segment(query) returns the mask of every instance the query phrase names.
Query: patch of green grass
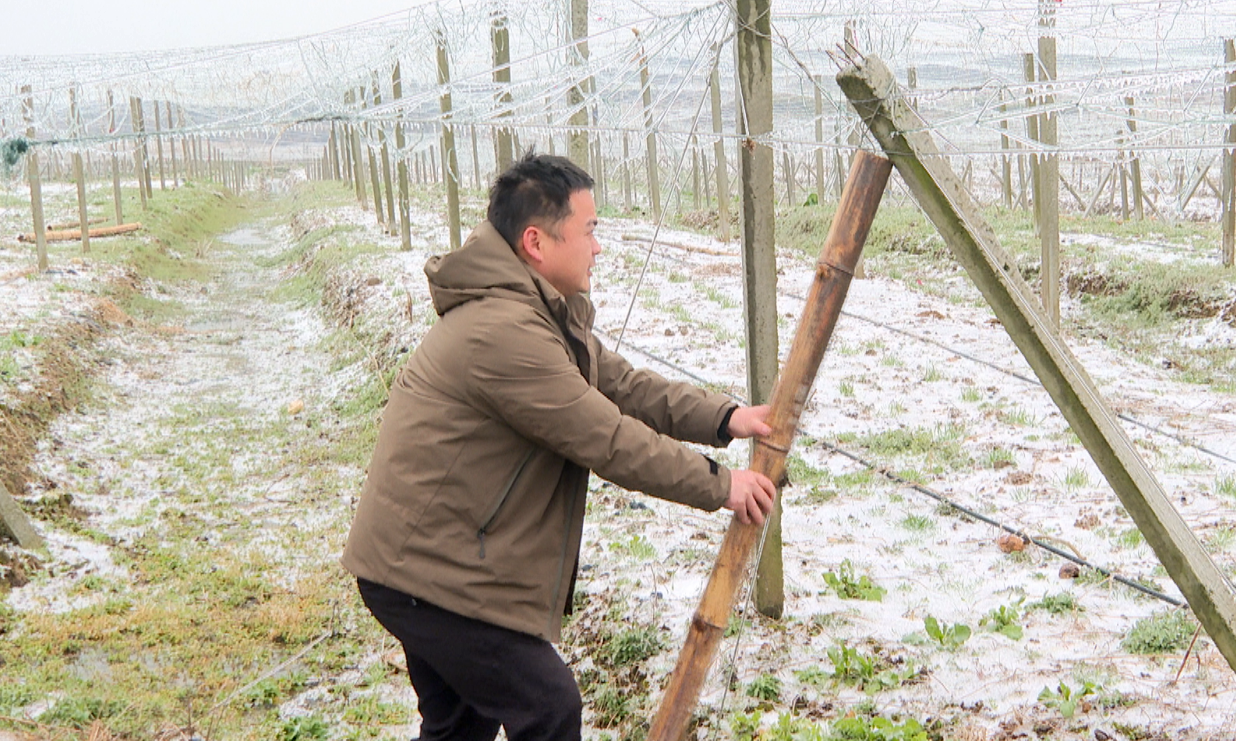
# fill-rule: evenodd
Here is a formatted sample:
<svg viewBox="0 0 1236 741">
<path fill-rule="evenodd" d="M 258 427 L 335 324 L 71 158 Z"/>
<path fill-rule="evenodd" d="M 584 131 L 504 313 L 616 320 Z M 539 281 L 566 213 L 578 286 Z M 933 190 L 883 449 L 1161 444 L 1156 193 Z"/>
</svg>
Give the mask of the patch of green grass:
<svg viewBox="0 0 1236 741">
<path fill-rule="evenodd" d="M 906 456 L 921 458 L 933 468 L 932 473 L 955 469 L 970 465 L 970 459 L 961 446 L 966 432 L 961 425 L 941 425 L 934 428 L 901 428 L 858 436 L 855 441 L 874 455 L 884 458 L 895 458 Z"/>
<path fill-rule="evenodd" d="M 619 668 L 642 663 L 663 650 L 666 644 L 664 637 L 658 628 L 651 626 L 643 626 L 628 629 L 605 639 L 596 654 L 597 661 L 612 668 Z"/>
<path fill-rule="evenodd" d="M 1013 453 L 1005 448 L 998 446 L 987 451 L 983 457 L 983 467 L 988 468 L 995 469 L 1014 465 L 1016 461 Z"/>
<path fill-rule="evenodd" d="M 1063 482 L 1066 489 L 1073 490 L 1077 490 L 1085 488 L 1091 484 L 1090 479 L 1085 469 L 1079 465 L 1075 467 L 1071 467 L 1066 471 Z"/>
<path fill-rule="evenodd" d="M 1217 476 L 1214 482 L 1214 489 L 1215 493 L 1221 496 L 1232 498 L 1236 498 L 1236 476 Z"/>
<path fill-rule="evenodd" d="M 914 532 L 924 532 L 934 529 L 935 523 L 933 519 L 928 516 L 910 514 L 901 520 L 900 526 L 907 530 Z"/>
<path fill-rule="evenodd" d="M 962 391 L 961 397 L 963 401 L 971 403 L 976 403 L 982 400 L 982 394 L 980 390 L 972 386 L 967 386 Z"/>
<path fill-rule="evenodd" d="M 617 541 L 609 544 L 609 550 L 623 554 L 638 561 L 648 561 L 656 557 L 656 547 L 646 538 L 640 534 L 635 534 L 625 541 Z"/>
<path fill-rule="evenodd" d="M 1121 644 L 1126 651 L 1137 654 L 1164 654 L 1178 652 L 1186 647 L 1197 627 L 1197 622 L 1184 610 L 1176 609 L 1162 612 L 1136 622 Z"/>
<path fill-rule="evenodd" d="M 934 364 L 930 364 L 926 370 L 922 379 L 923 382 L 927 383 L 944 380 L 945 376 Z"/>
<path fill-rule="evenodd" d="M 849 380 L 842 380 L 839 385 L 839 395 L 845 398 L 853 398 L 855 395 L 854 386 Z"/>
<path fill-rule="evenodd" d="M 1069 614 L 1084 611 L 1083 607 L 1077 603 L 1073 595 L 1067 592 L 1062 592 L 1052 595 L 1047 595 L 1041 600 L 1027 604 L 1025 609 L 1043 611 L 1054 615 Z"/>
<path fill-rule="evenodd" d="M 1136 527 L 1123 530 L 1116 534 L 1112 539 L 1117 548 L 1123 550 L 1127 550 L 1136 548 L 1145 542 L 1144 537 L 1140 531 Z"/>
<path fill-rule="evenodd" d="M 766 702 L 776 702 L 780 700 L 782 685 L 781 679 L 772 674 L 761 674 L 746 687 L 746 696 Z"/>
</svg>

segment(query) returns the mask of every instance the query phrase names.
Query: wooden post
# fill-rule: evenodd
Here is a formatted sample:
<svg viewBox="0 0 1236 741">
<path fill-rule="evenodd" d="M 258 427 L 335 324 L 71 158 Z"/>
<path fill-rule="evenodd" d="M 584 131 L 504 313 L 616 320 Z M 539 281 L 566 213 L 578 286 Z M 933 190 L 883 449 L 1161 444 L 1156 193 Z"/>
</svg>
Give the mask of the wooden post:
<svg viewBox="0 0 1236 741">
<path fill-rule="evenodd" d="M 165 168 L 162 137 L 162 131 L 159 102 L 156 99 L 153 103 L 155 130 L 155 135 L 160 186 L 161 191 L 166 191 L 166 186 Z"/>
<path fill-rule="evenodd" d="M 73 176 L 76 184 L 79 220 L 81 235 L 82 253 L 90 253 L 89 229 L 86 186 L 86 173 L 83 166 L 82 156 L 80 150 L 74 150 L 72 157 Z M 70 112 L 70 121 L 73 137 L 79 139 L 82 135 L 82 123 L 77 98 L 77 88 L 73 87 L 69 89 Z"/>
<path fill-rule="evenodd" d="M 766 404 L 771 398 L 778 367 L 778 340 L 776 292 L 774 158 L 771 146 L 759 142 L 773 127 L 772 83 L 771 0 L 737 0 L 735 8 L 737 63 L 740 109 L 737 113 L 737 133 L 746 140 L 739 150 L 741 185 L 742 231 L 748 396 L 751 404 Z M 777 503 L 767 521 L 754 599 L 757 610 L 764 615 L 780 617 L 784 603 L 780 532 L 780 507 Z"/>
<path fill-rule="evenodd" d="M 117 154 L 117 144 L 113 141 L 111 145 L 111 169 L 113 189 L 113 197 L 116 225 L 124 224 L 119 169 L 119 158 Z M 113 92 L 110 88 L 107 92 L 108 112 L 108 134 L 113 136 L 116 132 L 115 108 Z"/>
<path fill-rule="evenodd" d="M 179 183 L 179 177 L 176 153 L 175 141 L 169 141 L 169 150 L 171 162 L 171 172 L 173 184 L 173 188 L 178 187 Z M 170 101 L 165 101 L 165 108 L 167 125 L 169 130 L 173 128 L 172 119 L 172 107 Z"/>
<path fill-rule="evenodd" d="M 1222 157 L 1222 192 L 1221 197 L 1222 217 L 1222 264 L 1229 267 L 1236 264 L 1236 122 L 1227 127 L 1226 143 L 1230 146 L 1224 149 Z M 1224 42 L 1226 72 L 1225 77 L 1224 112 L 1229 118 L 1236 114 L 1236 41 L 1227 38 Z"/>
<path fill-rule="evenodd" d="M 380 174 L 375 150 L 372 144 L 373 139 L 372 132 L 372 124 L 365 122 L 364 127 L 366 135 L 364 149 L 367 154 L 369 166 L 370 184 L 372 189 L 375 215 L 377 223 L 381 228 L 385 229 L 385 221 L 380 184 Z M 362 103 L 362 110 L 367 110 L 369 106 L 370 95 L 363 85 L 358 90 L 358 96 Z"/>
<path fill-rule="evenodd" d="M 655 133 L 652 106 L 652 97 L 647 57 L 641 44 L 639 55 L 640 75 L 646 134 L 646 164 L 649 189 L 649 197 L 653 220 L 659 222 L 661 218 L 661 206 L 656 134 Z"/>
<path fill-rule="evenodd" d="M 823 100 L 821 86 L 823 78 L 819 75 L 813 75 L 811 79 L 813 84 L 815 111 L 814 127 L 815 131 L 815 174 L 817 203 L 823 204 L 825 196 L 825 173 L 823 111 Z"/>
<path fill-rule="evenodd" d="M 411 249 L 410 235 L 410 214 L 409 191 L 406 145 L 402 119 L 395 122 L 394 129 L 397 157 L 397 170 L 399 194 L 399 220 L 402 249 L 406 251 Z M 392 96 L 395 101 L 399 101 L 402 96 L 400 63 L 396 61 L 392 74 Z"/>
<path fill-rule="evenodd" d="M 377 127 L 379 140 L 382 175 L 386 206 L 386 233 L 392 235 L 396 233 L 398 225 L 395 209 L 390 156 L 385 123 L 378 122 Z M 371 76 L 373 101 L 375 108 L 381 106 L 381 94 L 378 74 L 375 70 Z"/>
<path fill-rule="evenodd" d="M 725 142 L 723 132 L 722 110 L 719 77 L 719 57 L 712 69 L 710 77 L 712 122 L 714 137 L 714 165 L 716 173 L 718 216 L 721 240 L 727 242 L 731 239 L 729 178 Z"/>
<path fill-rule="evenodd" d="M 451 95 L 449 62 L 444 31 L 440 30 L 436 33 L 437 47 L 437 77 L 440 90 L 440 109 L 442 116 L 442 124 L 441 136 L 443 177 L 446 188 L 449 244 L 452 251 L 459 249 L 462 243 L 459 204 L 459 173 L 452 116 L 452 99 Z"/>
<path fill-rule="evenodd" d="M 143 211 L 147 208 L 149 194 L 145 186 L 146 180 L 145 176 L 146 170 L 144 153 L 144 148 L 142 144 L 142 125 L 140 113 L 140 99 L 134 96 L 130 96 L 130 107 L 131 129 L 136 136 L 134 147 L 134 163 Z"/>
<path fill-rule="evenodd" d="M 1228 664 L 1236 671 L 1236 599 L 1225 577 L 1179 514 L 1081 364 L 1063 342 L 1015 267 L 1016 263 L 996 242 L 995 234 L 947 166 L 929 132 L 895 99 L 896 83 L 890 71 L 877 57 L 868 56 L 859 67 L 846 68 L 838 76 L 838 83 L 893 162 L 912 194 L 981 292 L 1103 474 Z"/>
<path fill-rule="evenodd" d="M 38 270 L 43 273 L 49 268 L 46 244 L 45 227 L 38 154 L 33 144 L 35 135 L 34 121 L 34 105 L 31 85 L 23 85 L 20 90 L 23 97 L 23 113 L 26 124 L 26 137 L 31 146 L 25 154 L 27 161 L 27 173 L 30 190 L 33 228 L 36 244 Z"/>
<path fill-rule="evenodd" d="M 1058 328 L 1060 316 L 1059 157 L 1054 150 L 1058 143 L 1057 128 L 1058 116 L 1051 108 L 1054 102 L 1054 83 L 1057 78 L 1055 25 L 1056 0 L 1040 0 L 1040 7 L 1038 50 L 1040 62 L 1039 79 L 1043 86 L 1040 136 L 1045 149 L 1040 166 L 1040 181 L 1039 193 L 1042 199 L 1039 228 L 1041 247 L 1040 295 L 1049 318 Z"/>
<path fill-rule="evenodd" d="M 579 79 L 587 65 L 589 57 L 588 34 L 588 0 L 570 0 L 570 44 L 567 48 L 568 62 L 575 71 L 576 83 L 567 90 L 567 101 L 570 108 L 568 142 L 568 157 L 586 171 L 591 170 L 589 159 L 589 136 L 588 132 L 589 116 L 585 96 L 587 81 Z"/>
<path fill-rule="evenodd" d="M 496 103 L 499 119 L 508 119 L 513 116 L 513 98 L 510 91 L 511 78 L 510 65 L 510 50 L 508 21 L 505 11 L 496 10 L 492 16 L 491 35 L 493 58 L 493 80 L 497 88 Z M 509 126 L 499 126 L 495 131 L 496 165 L 497 175 L 505 172 L 514 163 L 513 132 Z"/>
<path fill-rule="evenodd" d="M 857 260 L 886 185 L 892 167 L 888 160 L 866 152 L 858 153 L 840 204 L 821 253 L 785 369 L 772 394 L 768 423 L 774 431 L 754 443 L 751 468 L 778 482 L 785 474 L 786 462 L 807 397 L 841 311 Z M 650 730 L 646 741 L 679 741 L 684 738 L 708 670 L 727 627 L 733 603 L 746 576 L 748 564 L 761 535 L 760 525 L 742 523 L 733 517 Z"/>
</svg>

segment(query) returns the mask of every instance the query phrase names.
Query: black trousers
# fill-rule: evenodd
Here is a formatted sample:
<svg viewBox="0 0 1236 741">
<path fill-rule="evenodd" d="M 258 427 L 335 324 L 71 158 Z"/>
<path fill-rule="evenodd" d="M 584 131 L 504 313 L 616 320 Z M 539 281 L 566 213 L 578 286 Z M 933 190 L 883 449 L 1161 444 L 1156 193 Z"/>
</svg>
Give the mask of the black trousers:
<svg viewBox="0 0 1236 741">
<path fill-rule="evenodd" d="M 577 741 L 581 736 L 581 698 L 575 679 L 552 645 L 543 639 L 459 615 L 393 589 L 358 578 L 358 588 L 367 607 L 383 627 L 401 642 L 405 651 L 411 683 L 417 693 L 422 721 L 420 741 L 493 741 L 502 726 L 510 741 Z"/>
</svg>

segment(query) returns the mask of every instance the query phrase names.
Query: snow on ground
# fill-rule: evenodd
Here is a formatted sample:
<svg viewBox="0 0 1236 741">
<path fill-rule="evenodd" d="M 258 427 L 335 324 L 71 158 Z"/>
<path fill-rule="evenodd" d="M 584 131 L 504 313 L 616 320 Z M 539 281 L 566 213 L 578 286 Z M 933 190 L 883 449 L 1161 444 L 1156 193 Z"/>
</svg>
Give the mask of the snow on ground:
<svg viewBox="0 0 1236 741">
<path fill-rule="evenodd" d="M 807 473 L 784 491 L 785 615 L 780 625 L 755 620 L 723 645 L 721 665 L 732 665 L 742 684 L 768 671 L 794 685 L 794 671 L 829 665 L 827 650 L 839 641 L 878 650 L 928 672 L 928 678 L 871 697 L 880 711 L 934 717 L 962 714 L 973 738 L 994 738 L 1060 715 L 1036 702 L 1042 688 L 1090 681 L 1131 701 L 1079 715 L 1098 729 L 1117 721 L 1188 740 L 1236 738 L 1236 676 L 1205 638 L 1182 669 L 1180 655 L 1151 657 L 1129 654 L 1120 643 L 1135 622 L 1168 607 L 1122 585 L 1060 578 L 1062 559 L 1037 549 L 1006 555 L 996 546 L 997 528 L 951 513 L 912 488 L 861 475 L 863 467 L 823 446 L 834 443 L 896 471 L 914 471 L 928 487 L 977 512 L 1058 545 L 1124 577 L 1151 581 L 1171 598 L 1179 595 L 1096 469 L 989 310 L 963 285 L 952 298 L 932 296 L 880 275 L 854 283 L 806 409 L 794 453 Z M 297 469 L 292 457 L 330 417 L 312 415 L 355 387 L 368 371 L 362 363 L 334 369 L 320 342 L 333 328 L 318 310 L 273 300 L 269 292 L 282 276 L 261 268 L 293 242 L 288 228 L 259 222 L 222 239 L 215 256 L 229 268 L 201 291 L 174 290 L 193 318 L 175 332 L 154 333 L 118 327 L 101 341 L 111 360 L 90 408 L 60 417 L 35 465 L 48 482 L 74 490 L 74 502 L 91 513 L 91 526 L 124 544 L 148 529 L 152 512 L 182 504 L 188 474 L 179 468 L 200 431 L 234 469 L 207 477 L 204 544 L 252 550 L 293 575 L 299 558 L 334 559 L 351 510 L 350 498 L 317 492 L 358 491 L 362 472 L 342 467 L 325 487 Z M 664 228 L 629 318 L 627 312 L 654 228 L 645 222 L 606 218 L 597 233 L 604 247 L 593 276 L 598 333 L 635 363 L 675 378 L 695 378 L 740 396 L 745 386 L 740 260 L 736 244 Z M 1125 421 L 1127 431 L 1184 517 L 1228 574 L 1233 573 L 1233 500 L 1215 491 L 1236 465 L 1180 441 L 1189 440 L 1236 460 L 1236 398 L 1173 380 L 1170 371 L 1066 334 L 1066 340 L 1117 411 L 1176 437 Z M 624 603 L 633 620 L 662 624 L 679 647 L 729 519 L 722 513 L 697 513 L 595 481 L 579 588 L 598 599 Z M 438 214 L 417 214 L 411 253 L 377 230 L 370 214 L 353 207 L 304 213 L 305 225 L 349 224 L 385 250 L 361 256 L 338 281 L 341 286 L 365 285 L 356 319 L 389 330 L 392 349 L 412 347 L 428 322 L 429 302 L 420 265 L 446 241 Z M 29 265 L 27 248 L 0 242 L 0 334 L 78 312 L 110 270 L 89 260 L 55 262 L 58 274 L 3 278 Z M 51 543 L 55 575 L 10 594 L 15 610 L 70 609 L 82 603 L 71 585 L 90 572 L 123 580 L 106 547 L 41 526 Z M 783 251 L 778 255 L 780 348 L 785 357 L 812 274 L 812 259 Z M 857 444 L 876 434 L 897 431 L 937 436 L 932 452 L 884 459 Z M 840 570 L 844 561 L 888 591 L 882 601 L 840 600 L 827 586 L 823 574 Z M 920 638 L 926 616 L 973 627 L 974 637 L 955 650 L 934 649 Z M 1019 642 L 979 628 L 980 619 L 1000 606 L 1019 606 L 1026 635 Z M 738 706 L 714 669 L 703 701 L 723 714 Z M 1025 606 L 1064 592 L 1080 607 L 1057 616 Z M 858 703 L 864 694 L 845 688 L 808 697 L 816 705 Z M 655 674 L 669 673 L 675 649 L 652 660 Z M 324 542 L 309 555 L 288 549 L 312 536 Z M 742 466 L 747 448 L 737 443 L 721 459 Z M 624 546 L 640 536 L 656 555 Z M 288 404 L 300 400 L 308 412 L 289 415 Z M 1222 328 L 1198 331 L 1228 342 Z M 1079 308 L 1065 302 L 1065 327 Z"/>
</svg>

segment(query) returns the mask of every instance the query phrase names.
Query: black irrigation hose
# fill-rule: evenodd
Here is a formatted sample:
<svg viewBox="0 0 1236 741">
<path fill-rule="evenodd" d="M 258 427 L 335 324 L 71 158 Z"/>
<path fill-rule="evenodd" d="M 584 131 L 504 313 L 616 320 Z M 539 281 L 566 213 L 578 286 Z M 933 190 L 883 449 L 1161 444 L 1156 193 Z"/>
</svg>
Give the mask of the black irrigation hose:
<svg viewBox="0 0 1236 741">
<path fill-rule="evenodd" d="M 895 482 L 913 489 L 968 516 L 1002 530 L 1076 564 L 1093 570 L 1108 578 L 1177 607 L 1184 603 L 1161 592 L 1121 576 L 1043 541 L 958 504 L 942 494 L 922 485 L 903 478 L 857 455 L 827 442 L 820 441 L 821 445 L 832 452 L 842 455 Z M 627 341 L 626 346 L 700 383 L 708 384 L 712 382 L 674 363 Z M 746 404 L 745 399 L 733 394 L 728 394 L 733 400 Z M 595 331 L 613 339 L 609 333 L 599 329 Z"/>
</svg>

